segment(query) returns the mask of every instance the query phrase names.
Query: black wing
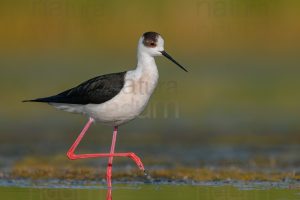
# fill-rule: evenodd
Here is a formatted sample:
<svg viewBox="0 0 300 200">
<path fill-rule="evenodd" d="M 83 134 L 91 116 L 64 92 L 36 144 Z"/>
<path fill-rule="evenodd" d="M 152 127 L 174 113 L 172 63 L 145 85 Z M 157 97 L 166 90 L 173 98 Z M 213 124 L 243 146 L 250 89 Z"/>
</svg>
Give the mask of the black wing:
<svg viewBox="0 0 300 200">
<path fill-rule="evenodd" d="M 39 98 L 31 100 L 26 100 L 23 102 L 37 102 L 56 103 L 79 104 L 85 105 L 86 104 L 99 104 L 107 101 L 111 99 L 115 96 L 120 92 L 124 85 L 124 78 L 126 73 L 126 72 L 115 73 L 99 76 L 86 81 L 75 87 L 53 96 L 43 98 Z"/>
</svg>

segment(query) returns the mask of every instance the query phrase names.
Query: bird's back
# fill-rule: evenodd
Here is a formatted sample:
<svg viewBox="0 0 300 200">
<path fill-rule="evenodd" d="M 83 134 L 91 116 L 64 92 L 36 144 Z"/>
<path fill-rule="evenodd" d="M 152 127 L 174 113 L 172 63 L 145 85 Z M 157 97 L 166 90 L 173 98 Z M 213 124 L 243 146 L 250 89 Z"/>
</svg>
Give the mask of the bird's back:
<svg viewBox="0 0 300 200">
<path fill-rule="evenodd" d="M 39 102 L 50 103 L 71 104 L 77 104 L 81 105 L 92 104 L 100 104 L 105 102 L 111 99 L 119 93 L 122 89 L 124 85 L 124 78 L 127 71 L 123 72 L 108 74 L 95 77 L 82 83 L 77 86 L 55 95 L 47 97 L 39 98 L 31 100 L 26 100 L 23 102 Z"/>
</svg>

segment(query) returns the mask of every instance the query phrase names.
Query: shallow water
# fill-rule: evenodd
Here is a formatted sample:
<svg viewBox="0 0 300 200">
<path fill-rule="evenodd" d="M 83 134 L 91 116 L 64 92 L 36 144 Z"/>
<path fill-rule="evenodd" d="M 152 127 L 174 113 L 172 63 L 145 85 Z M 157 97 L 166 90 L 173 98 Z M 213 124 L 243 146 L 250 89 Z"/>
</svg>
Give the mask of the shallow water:
<svg viewBox="0 0 300 200">
<path fill-rule="evenodd" d="M 290 200 L 300 200 L 300 192 L 299 188 L 276 188 L 272 187 L 267 189 L 263 188 L 251 188 L 243 189 L 228 185 L 224 186 L 208 186 L 202 185 L 198 186 L 182 185 L 115 185 L 113 189 L 113 199 L 126 200 L 133 200 L 137 199 L 142 200 L 148 200 L 152 199 L 161 200 L 166 200 L 170 199 L 175 200 L 181 200 L 185 199 L 192 200 L 220 200 L 224 199 L 236 200 L 234 199 L 243 200 L 283 200 L 281 199 Z M 104 188 L 93 187 L 89 188 L 70 188 L 66 187 L 58 188 L 48 188 L 26 187 L 0 187 L 0 193 L 1 199 L 6 199 L 13 200 L 17 199 L 30 200 L 51 200 L 89 200 L 96 199 L 98 200 L 105 199 L 106 193 L 106 189 Z"/>
</svg>

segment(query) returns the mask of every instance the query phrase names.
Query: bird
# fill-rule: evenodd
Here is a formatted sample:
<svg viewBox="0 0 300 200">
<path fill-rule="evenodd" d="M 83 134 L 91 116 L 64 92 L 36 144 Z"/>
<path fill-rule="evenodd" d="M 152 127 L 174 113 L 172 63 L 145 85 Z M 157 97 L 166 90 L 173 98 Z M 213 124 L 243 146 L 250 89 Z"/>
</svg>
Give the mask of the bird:
<svg viewBox="0 0 300 200">
<path fill-rule="evenodd" d="M 72 88 L 52 96 L 22 101 L 24 102 L 36 102 L 47 103 L 57 109 L 73 113 L 83 114 L 88 117 L 88 121 L 73 144 L 67 152 L 67 157 L 72 160 L 102 157 L 108 157 L 108 162 L 106 176 L 108 189 L 112 187 L 111 179 L 112 175 L 112 165 L 114 157 L 128 157 L 133 160 L 140 170 L 146 173 L 144 166 L 140 158 L 134 152 L 122 153 L 116 153 L 114 150 L 119 126 L 124 124 L 138 117 L 145 108 L 158 83 L 159 75 L 157 66 L 154 57 L 160 56 L 164 56 L 186 72 L 188 70 L 180 64 L 164 50 L 164 38 L 157 32 L 150 31 L 142 34 L 138 41 L 137 54 L 137 64 L 135 69 L 121 72 L 97 76 L 82 83 Z M 76 154 L 75 151 L 77 147 L 89 128 L 95 121 L 113 127 L 113 133 L 110 153 L 102 153 Z"/>
</svg>

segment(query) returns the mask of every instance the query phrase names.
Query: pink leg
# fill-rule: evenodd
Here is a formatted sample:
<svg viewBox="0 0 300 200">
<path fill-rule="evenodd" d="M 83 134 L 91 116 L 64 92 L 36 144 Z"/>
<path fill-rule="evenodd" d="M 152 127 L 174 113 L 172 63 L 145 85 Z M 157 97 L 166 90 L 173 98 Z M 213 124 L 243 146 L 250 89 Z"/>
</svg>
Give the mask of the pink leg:
<svg viewBox="0 0 300 200">
<path fill-rule="evenodd" d="M 112 179 L 111 181 L 112 175 L 112 170 L 113 156 L 111 156 L 110 158 L 109 156 L 108 162 L 106 176 L 108 189 L 107 194 L 107 198 L 105 199 L 110 200 L 112 199 Z M 114 152 L 116 140 L 118 129 L 117 125 L 116 127 L 114 127 L 112 142 L 111 147 L 110 154 L 114 154 Z"/>
<path fill-rule="evenodd" d="M 94 121 L 94 119 L 90 118 L 89 120 L 77 138 L 74 143 L 68 151 L 67 154 L 68 158 L 72 160 L 89 158 L 104 157 L 110 157 L 108 158 L 115 157 L 128 157 L 132 159 L 141 170 L 145 171 L 144 166 L 139 157 L 135 154 L 131 152 L 127 153 L 104 153 L 86 154 L 78 154 L 78 155 L 74 153 L 77 147 L 89 128 L 90 126 Z M 116 140 L 116 138 L 114 139 L 113 137 L 113 140 Z M 114 142 L 115 141 L 111 142 L 114 143 Z"/>
<path fill-rule="evenodd" d="M 109 156 L 108 162 L 106 176 L 107 180 L 108 188 L 111 188 L 112 186 L 111 182 L 112 170 L 113 156 L 111 156 L 110 158 Z M 114 127 L 112 142 L 111 147 L 110 154 L 114 154 L 114 152 L 116 140 L 118 129 L 118 127 Z"/>
</svg>

